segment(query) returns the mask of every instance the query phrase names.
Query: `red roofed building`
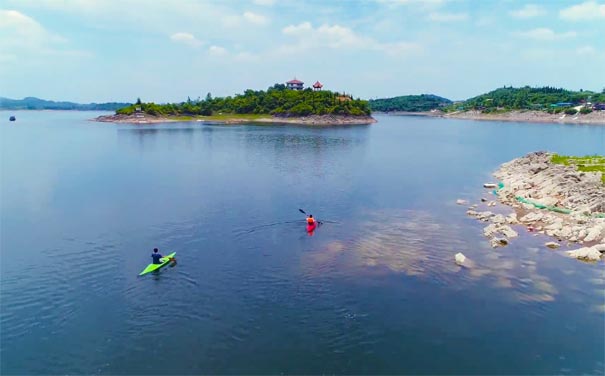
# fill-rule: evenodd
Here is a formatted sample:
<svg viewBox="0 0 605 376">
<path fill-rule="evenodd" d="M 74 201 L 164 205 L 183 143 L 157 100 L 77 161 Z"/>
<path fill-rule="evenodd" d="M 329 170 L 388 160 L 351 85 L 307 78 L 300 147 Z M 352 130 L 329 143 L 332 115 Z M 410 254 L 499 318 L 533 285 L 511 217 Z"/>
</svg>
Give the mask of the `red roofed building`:
<svg viewBox="0 0 605 376">
<path fill-rule="evenodd" d="M 300 81 L 295 78 L 295 79 L 286 82 L 286 86 L 288 89 L 297 90 L 303 90 L 303 88 L 304 82 Z"/>
<path fill-rule="evenodd" d="M 319 81 L 315 81 L 317 82 L 313 84 L 314 91 L 315 90 L 321 90 L 323 86 Z"/>
</svg>

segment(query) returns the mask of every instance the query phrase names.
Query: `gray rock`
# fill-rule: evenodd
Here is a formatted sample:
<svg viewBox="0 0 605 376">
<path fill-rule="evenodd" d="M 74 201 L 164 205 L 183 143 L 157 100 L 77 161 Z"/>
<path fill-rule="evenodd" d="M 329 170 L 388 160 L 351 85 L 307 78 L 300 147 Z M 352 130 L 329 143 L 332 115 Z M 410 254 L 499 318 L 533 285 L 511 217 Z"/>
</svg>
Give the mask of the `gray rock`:
<svg viewBox="0 0 605 376">
<path fill-rule="evenodd" d="M 506 219 L 503 215 L 499 214 L 497 214 L 492 218 L 492 222 L 498 224 L 502 224 L 506 223 Z"/>
<path fill-rule="evenodd" d="M 484 228 L 483 232 L 485 237 L 490 237 L 498 232 L 498 228 L 495 224 L 491 224 Z"/>
<path fill-rule="evenodd" d="M 491 246 L 494 248 L 500 247 L 508 245 L 509 241 L 505 238 L 492 238 L 490 242 Z"/>
<path fill-rule="evenodd" d="M 519 236 L 518 235 L 518 233 L 509 226 L 508 225 L 504 225 L 500 227 L 499 230 L 502 234 L 508 238 L 515 237 Z"/>
<path fill-rule="evenodd" d="M 595 227 L 594 227 L 589 230 L 587 235 L 584 239 L 585 242 L 591 242 L 596 240 L 600 238 L 601 233 L 603 229 L 600 225 Z"/>
<path fill-rule="evenodd" d="M 555 249 L 560 247 L 560 244 L 555 242 L 549 242 L 545 243 L 545 246 L 552 249 Z"/>
<path fill-rule="evenodd" d="M 598 244 L 592 247 L 593 248 L 600 252 L 605 252 L 605 243 L 601 244 Z"/>
<path fill-rule="evenodd" d="M 596 261 L 600 260 L 601 256 L 601 252 L 594 247 L 585 247 L 571 251 L 567 251 L 567 254 L 578 259 L 590 261 Z"/>
</svg>

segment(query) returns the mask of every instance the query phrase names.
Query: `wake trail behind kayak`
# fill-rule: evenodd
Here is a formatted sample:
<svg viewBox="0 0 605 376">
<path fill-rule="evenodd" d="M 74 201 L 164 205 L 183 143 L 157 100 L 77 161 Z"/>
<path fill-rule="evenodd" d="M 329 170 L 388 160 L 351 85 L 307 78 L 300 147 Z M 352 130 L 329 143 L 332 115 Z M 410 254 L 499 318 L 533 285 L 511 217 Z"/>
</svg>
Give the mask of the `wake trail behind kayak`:
<svg viewBox="0 0 605 376">
<path fill-rule="evenodd" d="M 265 230 L 276 227 L 281 226 L 294 229 L 305 228 L 306 224 L 305 220 L 298 219 L 292 220 L 282 221 L 259 225 L 247 228 L 237 229 L 233 231 L 236 238 L 244 237 L 253 233 Z M 319 220 L 323 224 L 328 223 L 332 224 L 336 224 L 340 222 L 326 220 Z"/>
</svg>

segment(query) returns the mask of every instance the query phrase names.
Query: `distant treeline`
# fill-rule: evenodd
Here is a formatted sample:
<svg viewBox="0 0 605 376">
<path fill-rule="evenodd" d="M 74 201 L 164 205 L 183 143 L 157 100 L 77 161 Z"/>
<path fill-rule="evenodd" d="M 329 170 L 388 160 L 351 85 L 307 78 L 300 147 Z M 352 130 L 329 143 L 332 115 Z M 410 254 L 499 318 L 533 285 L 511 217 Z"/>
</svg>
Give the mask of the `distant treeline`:
<svg viewBox="0 0 605 376">
<path fill-rule="evenodd" d="M 409 95 L 390 98 L 370 100 L 369 104 L 372 111 L 389 112 L 399 111 L 410 112 L 415 112 L 428 111 L 452 104 L 451 100 L 430 94 L 423 94 L 421 95 Z"/>
<path fill-rule="evenodd" d="M 488 112 L 512 110 L 543 110 L 551 112 L 557 112 L 564 111 L 571 107 L 589 103 L 601 103 L 605 102 L 605 89 L 600 93 L 582 90 L 578 91 L 572 91 L 560 88 L 550 87 L 542 87 L 534 88 L 526 86 L 521 88 L 505 87 L 474 97 L 463 102 L 454 104 L 446 108 L 445 111 L 474 110 L 480 110 L 484 112 Z"/>
<path fill-rule="evenodd" d="M 82 104 L 71 102 L 67 102 L 63 101 L 59 102 L 45 100 L 33 97 L 29 97 L 19 100 L 0 97 L 0 109 L 19 110 L 65 110 L 98 111 L 113 111 L 132 105 L 129 103 L 120 103 L 116 102 L 106 103 L 98 103 Z"/>
<path fill-rule="evenodd" d="M 300 90 L 287 89 L 284 84 L 276 84 L 265 91 L 246 90 L 243 94 L 214 99 L 209 92 L 204 99 L 189 100 L 185 102 L 164 104 L 144 103 L 139 99 L 135 104 L 115 111 L 119 114 L 133 114 L 139 106 L 141 111 L 153 115 L 201 115 L 208 116 L 219 113 L 244 114 L 269 114 L 279 116 L 299 116 L 332 114 L 337 115 L 350 115 L 355 116 L 370 115 L 371 111 L 367 100 L 354 99 L 349 95 L 328 91 L 314 91 L 310 89 Z"/>
</svg>

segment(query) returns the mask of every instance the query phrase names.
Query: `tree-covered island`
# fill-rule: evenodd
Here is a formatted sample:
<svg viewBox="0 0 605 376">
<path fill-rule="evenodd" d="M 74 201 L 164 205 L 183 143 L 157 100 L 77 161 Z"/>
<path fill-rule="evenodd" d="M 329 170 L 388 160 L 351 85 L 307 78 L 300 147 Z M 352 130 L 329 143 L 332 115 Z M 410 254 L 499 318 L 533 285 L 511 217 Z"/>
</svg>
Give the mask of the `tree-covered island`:
<svg viewBox="0 0 605 376">
<path fill-rule="evenodd" d="M 277 122 L 323 124 L 364 124 L 376 122 L 371 116 L 371 112 L 368 101 L 354 98 L 350 95 L 324 90 L 314 90 L 310 88 L 301 90 L 291 89 L 282 84 L 276 84 L 266 90 L 247 90 L 242 94 L 224 97 L 213 97 L 209 92 L 203 99 L 199 98 L 193 100 L 189 98 L 185 102 L 164 104 L 146 103 L 139 100 L 134 104 L 116 111 L 116 115 L 100 117 L 100 121 L 128 122 L 141 123 L 174 120 L 182 121 L 191 120 L 202 120 L 226 122 Z"/>
</svg>

